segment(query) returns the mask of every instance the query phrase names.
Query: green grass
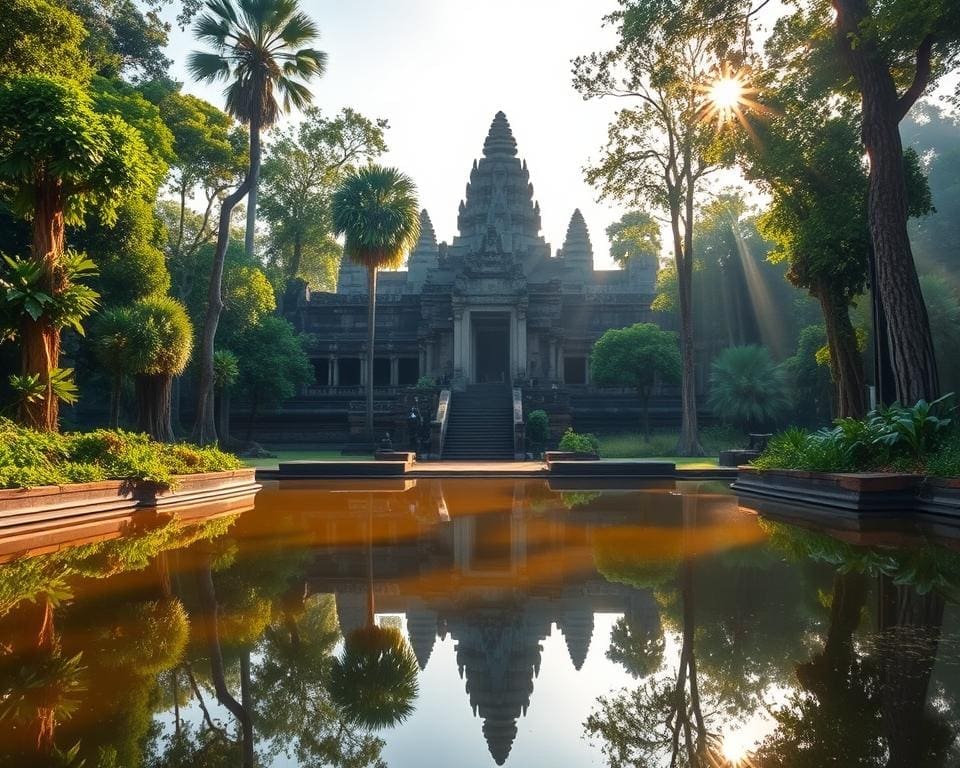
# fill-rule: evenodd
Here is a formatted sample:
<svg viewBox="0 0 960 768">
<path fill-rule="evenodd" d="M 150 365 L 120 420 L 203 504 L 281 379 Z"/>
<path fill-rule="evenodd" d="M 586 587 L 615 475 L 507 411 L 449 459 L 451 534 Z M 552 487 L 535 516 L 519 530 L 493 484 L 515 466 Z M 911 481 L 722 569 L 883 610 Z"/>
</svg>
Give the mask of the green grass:
<svg viewBox="0 0 960 768">
<path fill-rule="evenodd" d="M 707 456 L 698 458 L 680 457 L 673 455 L 678 439 L 677 433 L 654 433 L 649 440 L 637 433 L 628 433 L 599 436 L 600 454 L 602 458 L 638 458 L 671 461 L 682 467 L 694 468 L 717 467 L 719 450 L 741 446 L 744 442 L 744 436 L 729 428 L 711 427 L 701 431 L 701 441 Z"/>
<path fill-rule="evenodd" d="M 343 461 L 372 459 L 372 454 L 346 456 L 337 451 L 301 450 L 272 450 L 268 448 L 270 452 L 275 454 L 277 458 L 246 458 L 240 459 L 246 466 L 265 469 L 277 468 L 280 461 Z"/>
</svg>

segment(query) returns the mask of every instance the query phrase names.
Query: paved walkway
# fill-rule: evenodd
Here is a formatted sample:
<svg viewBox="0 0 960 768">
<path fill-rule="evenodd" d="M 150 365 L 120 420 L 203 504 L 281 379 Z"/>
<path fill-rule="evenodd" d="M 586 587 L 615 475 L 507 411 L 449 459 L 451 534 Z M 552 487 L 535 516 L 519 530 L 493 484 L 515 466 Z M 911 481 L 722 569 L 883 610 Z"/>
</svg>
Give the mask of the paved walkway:
<svg viewBox="0 0 960 768">
<path fill-rule="evenodd" d="M 527 477 L 547 474 L 547 468 L 544 462 L 534 461 L 429 461 L 416 463 L 406 472 L 405 477 L 477 476 Z"/>
</svg>

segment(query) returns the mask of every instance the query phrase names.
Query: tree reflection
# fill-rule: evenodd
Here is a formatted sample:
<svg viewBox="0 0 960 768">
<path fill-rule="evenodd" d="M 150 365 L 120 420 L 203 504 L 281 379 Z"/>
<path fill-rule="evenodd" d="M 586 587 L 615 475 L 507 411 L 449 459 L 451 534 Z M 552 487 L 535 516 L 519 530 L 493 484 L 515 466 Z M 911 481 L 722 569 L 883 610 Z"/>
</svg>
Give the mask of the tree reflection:
<svg viewBox="0 0 960 768">
<path fill-rule="evenodd" d="M 368 515 L 366 548 L 367 552 L 367 607 L 366 626 L 352 632 L 346 637 L 343 652 L 332 661 L 330 689 L 332 695 L 349 721 L 359 725 L 377 730 L 395 725 L 406 719 L 414 710 L 413 703 L 418 693 L 418 663 L 403 634 L 397 628 L 377 626 L 375 616 L 373 530 L 373 495 L 368 493 L 367 504 Z"/>
</svg>

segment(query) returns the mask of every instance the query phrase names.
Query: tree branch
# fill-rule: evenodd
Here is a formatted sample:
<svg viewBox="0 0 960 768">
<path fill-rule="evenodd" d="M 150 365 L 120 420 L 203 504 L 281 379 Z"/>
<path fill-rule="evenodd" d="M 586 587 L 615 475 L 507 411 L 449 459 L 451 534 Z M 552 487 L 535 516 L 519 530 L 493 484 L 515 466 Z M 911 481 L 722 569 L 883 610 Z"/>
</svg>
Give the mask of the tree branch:
<svg viewBox="0 0 960 768">
<path fill-rule="evenodd" d="M 935 39 L 934 34 L 928 34 L 922 41 L 917 49 L 915 76 L 910 86 L 898 100 L 898 122 L 903 119 L 917 100 L 923 93 L 929 83 L 931 72 L 932 49 Z"/>
</svg>

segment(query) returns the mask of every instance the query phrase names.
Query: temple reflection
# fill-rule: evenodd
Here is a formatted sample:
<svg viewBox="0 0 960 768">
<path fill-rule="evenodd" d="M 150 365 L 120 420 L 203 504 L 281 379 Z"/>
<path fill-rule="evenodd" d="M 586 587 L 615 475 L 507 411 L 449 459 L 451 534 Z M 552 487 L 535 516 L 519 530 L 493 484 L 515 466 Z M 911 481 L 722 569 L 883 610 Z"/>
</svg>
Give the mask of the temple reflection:
<svg viewBox="0 0 960 768">
<path fill-rule="evenodd" d="M 260 505 L 278 503 L 275 513 L 266 517 L 274 526 L 282 519 L 290 520 L 292 534 L 313 538 L 307 572 L 308 591 L 334 595 L 341 629 L 345 636 L 363 626 L 366 618 L 368 588 L 374 591 L 378 613 L 405 615 L 408 638 L 421 669 L 427 668 L 436 640 L 450 635 L 455 644 L 456 662 L 473 714 L 480 718 L 490 754 L 499 766 L 507 760 L 518 731 L 517 720 L 526 715 L 542 661 L 543 641 L 551 635 L 554 624 L 563 636 L 572 668 L 581 670 L 593 640 L 595 613 L 621 614 L 633 633 L 659 634 L 661 621 L 652 591 L 609 581 L 596 570 L 597 551 L 616 551 L 621 541 L 629 545 L 648 527 L 653 546 L 652 558 L 673 558 L 704 546 L 703 537 L 683 537 L 685 497 L 697 495 L 697 524 L 734 526 L 748 543 L 762 538 L 753 519 L 740 514 L 733 499 L 697 485 L 683 489 L 670 482 L 641 491 L 554 491 L 540 482 L 463 481 L 391 484 L 389 493 L 372 481 L 340 494 L 318 508 L 316 495 L 302 506 L 285 491 L 278 497 L 268 488 Z M 372 553 L 365 552 L 362 529 L 370 524 Z M 373 559 L 373 583 L 367 584 L 367 555 Z M 705 548 L 726 546 L 728 535 Z M 243 535 L 246 521 L 242 521 L 237 533 Z"/>
</svg>

